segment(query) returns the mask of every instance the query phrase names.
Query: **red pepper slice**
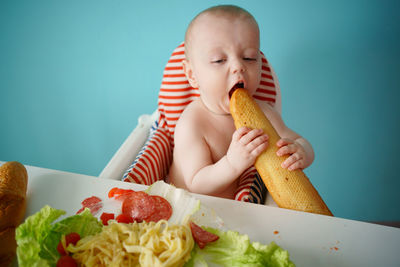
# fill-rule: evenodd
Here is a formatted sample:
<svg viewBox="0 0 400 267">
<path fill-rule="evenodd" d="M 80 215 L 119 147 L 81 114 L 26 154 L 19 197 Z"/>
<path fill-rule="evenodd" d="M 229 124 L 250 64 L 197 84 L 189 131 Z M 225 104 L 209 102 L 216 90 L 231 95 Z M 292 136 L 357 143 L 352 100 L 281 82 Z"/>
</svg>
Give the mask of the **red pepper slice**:
<svg viewBox="0 0 400 267">
<path fill-rule="evenodd" d="M 112 213 L 107 213 L 103 212 L 100 217 L 101 221 L 102 221 L 103 225 L 108 225 L 108 221 L 114 219 L 115 215 Z"/>
<path fill-rule="evenodd" d="M 124 200 L 125 197 L 131 193 L 135 192 L 134 190 L 130 189 L 123 189 L 115 187 L 109 191 L 108 196 L 109 198 L 113 198 L 120 200 Z"/>
<path fill-rule="evenodd" d="M 124 214 L 121 214 L 116 217 L 116 221 L 119 223 L 131 223 L 135 220 L 133 218 L 128 215 Z"/>
</svg>

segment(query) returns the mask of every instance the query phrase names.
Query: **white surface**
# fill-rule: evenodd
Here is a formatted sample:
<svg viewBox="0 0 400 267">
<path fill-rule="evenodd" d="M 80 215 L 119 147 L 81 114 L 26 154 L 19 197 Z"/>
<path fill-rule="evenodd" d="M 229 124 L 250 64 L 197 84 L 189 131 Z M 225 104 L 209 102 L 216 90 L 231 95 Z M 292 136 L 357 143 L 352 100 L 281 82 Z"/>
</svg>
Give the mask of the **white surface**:
<svg viewBox="0 0 400 267">
<path fill-rule="evenodd" d="M 143 114 L 138 120 L 138 124 L 128 137 L 113 156 L 106 166 L 102 171 L 99 176 L 100 178 L 104 178 L 116 180 L 120 180 L 125 172 L 133 162 L 139 152 L 142 148 L 146 141 L 148 137 L 150 128 L 152 124 L 156 119 L 158 115 L 157 110 L 155 110 L 152 115 Z"/>
<path fill-rule="evenodd" d="M 212 207 L 223 220 L 228 228 L 247 234 L 251 240 L 266 243 L 273 241 L 289 251 L 291 259 L 297 266 L 400 266 L 400 229 L 355 221 L 325 216 L 292 211 L 278 208 L 246 203 L 206 196 L 196 195 L 205 205 Z M 81 207 L 80 203 L 84 198 L 94 195 L 104 199 L 110 188 L 117 186 L 123 188 L 142 189 L 146 186 L 105 179 L 101 179 L 89 176 L 27 166 L 29 178 L 27 216 L 36 212 L 46 204 L 50 205 L 55 208 L 66 210 L 68 215 L 72 215 Z"/>
</svg>

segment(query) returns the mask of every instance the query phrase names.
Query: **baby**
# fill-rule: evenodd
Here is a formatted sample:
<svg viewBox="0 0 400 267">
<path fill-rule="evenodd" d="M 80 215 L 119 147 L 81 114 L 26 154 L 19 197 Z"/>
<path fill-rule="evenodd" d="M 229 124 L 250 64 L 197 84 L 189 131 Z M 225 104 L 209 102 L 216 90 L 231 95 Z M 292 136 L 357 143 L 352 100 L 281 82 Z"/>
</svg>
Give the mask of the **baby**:
<svg viewBox="0 0 400 267">
<path fill-rule="evenodd" d="M 200 97 L 189 104 L 183 112 L 175 128 L 173 159 L 169 175 L 169 182 L 179 187 L 184 188 L 191 192 L 233 199 L 238 185 L 239 178 L 244 171 L 253 165 L 258 155 L 266 149 L 268 145 L 275 145 L 279 147 L 277 156 L 290 155 L 287 160 L 283 162 L 282 167 L 290 170 L 303 169 L 309 166 L 314 160 L 314 153 L 310 143 L 285 125 L 278 111 L 266 102 L 259 104 L 281 138 L 276 144 L 269 144 L 267 135 L 260 129 L 241 128 L 236 130 L 229 110 L 230 92 L 237 87 L 244 87 L 252 96 L 260 84 L 262 64 L 261 60 L 259 30 L 258 25 L 253 16 L 245 10 L 236 6 L 227 5 L 212 7 L 202 12 L 193 19 L 188 28 L 185 37 L 185 52 L 186 58 L 182 64 L 187 78 L 192 87 L 199 89 Z"/>
</svg>

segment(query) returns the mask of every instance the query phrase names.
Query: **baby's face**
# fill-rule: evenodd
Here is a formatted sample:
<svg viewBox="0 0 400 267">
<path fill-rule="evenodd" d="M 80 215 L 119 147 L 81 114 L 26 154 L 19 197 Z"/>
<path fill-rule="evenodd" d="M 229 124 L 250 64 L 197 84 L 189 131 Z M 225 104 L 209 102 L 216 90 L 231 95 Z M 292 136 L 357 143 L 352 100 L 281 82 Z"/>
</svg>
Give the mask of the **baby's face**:
<svg viewBox="0 0 400 267">
<path fill-rule="evenodd" d="M 259 85 L 261 77 L 261 56 L 259 50 L 259 31 L 255 23 L 248 19 L 244 18 L 236 18 L 218 17 L 206 13 L 203 17 L 199 17 L 192 29 L 190 40 L 189 55 L 188 63 L 192 71 L 193 80 L 192 86 L 199 88 L 202 101 L 208 109 L 217 114 L 229 114 L 229 94 L 232 89 L 236 87 L 242 87 L 248 90 L 251 95 L 254 93 Z"/>
</svg>

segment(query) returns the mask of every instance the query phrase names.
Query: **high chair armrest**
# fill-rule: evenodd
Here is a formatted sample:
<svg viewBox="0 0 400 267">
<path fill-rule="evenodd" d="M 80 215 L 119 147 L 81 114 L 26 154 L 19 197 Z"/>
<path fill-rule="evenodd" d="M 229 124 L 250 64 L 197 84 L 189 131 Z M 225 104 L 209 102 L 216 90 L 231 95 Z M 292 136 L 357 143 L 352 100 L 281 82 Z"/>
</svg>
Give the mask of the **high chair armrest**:
<svg viewBox="0 0 400 267">
<path fill-rule="evenodd" d="M 150 128 L 152 124 L 156 119 L 158 115 L 157 109 L 152 115 L 146 114 L 141 115 L 138 119 L 138 123 L 135 129 L 131 133 L 128 137 L 113 156 L 106 166 L 102 171 L 99 176 L 99 178 L 103 178 L 116 180 L 120 180 L 129 166 L 134 160 L 141 149 L 145 143 L 148 137 Z"/>
</svg>

